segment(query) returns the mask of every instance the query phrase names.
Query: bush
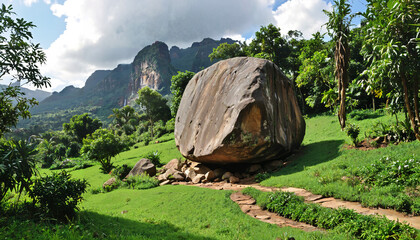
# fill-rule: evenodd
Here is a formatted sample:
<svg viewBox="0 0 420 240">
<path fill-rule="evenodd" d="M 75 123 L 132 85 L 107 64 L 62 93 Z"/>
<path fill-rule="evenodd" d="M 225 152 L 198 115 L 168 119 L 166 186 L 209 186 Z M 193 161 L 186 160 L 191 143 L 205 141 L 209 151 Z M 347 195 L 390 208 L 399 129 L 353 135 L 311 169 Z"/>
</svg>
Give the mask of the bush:
<svg viewBox="0 0 420 240">
<path fill-rule="evenodd" d="M 333 209 L 322 207 L 319 204 L 305 203 L 302 197 L 298 197 L 294 193 L 282 192 L 263 193 L 257 189 L 245 188 L 242 192 L 253 197 L 259 206 L 262 202 L 269 211 L 277 213 L 282 216 L 285 217 L 326 229 L 332 229 L 339 232 L 347 232 L 357 238 L 364 239 L 416 239 L 416 230 L 408 225 L 398 222 L 389 220 L 383 217 L 378 217 L 370 215 L 363 215 L 356 213 L 352 210 L 346 209 Z"/>
<path fill-rule="evenodd" d="M 9 141 L 1 141 L 0 144 L 0 203 L 9 191 L 15 191 L 21 194 L 23 190 L 30 191 L 31 177 L 36 174 L 36 162 L 33 156 L 35 153 L 33 146 L 29 144 L 25 141 L 15 141 L 13 140 Z"/>
<path fill-rule="evenodd" d="M 117 177 L 115 178 L 121 180 L 125 178 L 131 170 L 132 168 L 125 164 L 121 165 L 123 166 L 118 166 L 113 169 L 112 172 L 112 176 Z"/>
<path fill-rule="evenodd" d="M 81 148 L 80 144 L 76 142 L 71 142 L 69 146 L 66 151 L 66 157 L 78 157 L 80 156 L 80 152 L 79 154 Z"/>
<path fill-rule="evenodd" d="M 126 179 L 126 183 L 129 188 L 136 189 L 146 189 L 153 188 L 159 186 L 159 181 L 155 178 L 151 177 L 146 173 L 142 173 L 144 174 L 133 176 L 131 176 Z"/>
<path fill-rule="evenodd" d="M 61 220 L 73 218 L 77 209 L 77 204 L 82 201 L 82 194 L 86 192 L 88 184 L 86 180 L 75 179 L 71 179 L 71 175 L 64 171 L 57 173 L 53 173 L 52 175 L 39 178 L 34 181 L 31 193 L 32 197 L 36 203 L 39 203 L 41 208 L 46 215 Z"/>
<path fill-rule="evenodd" d="M 347 135 L 350 137 L 355 147 L 356 146 L 358 145 L 358 136 L 360 132 L 360 127 L 354 124 L 348 124 L 345 130 Z"/>
<path fill-rule="evenodd" d="M 255 181 L 258 183 L 263 181 L 269 178 L 270 178 L 270 174 L 265 172 L 263 173 L 259 173 L 255 175 Z"/>
<path fill-rule="evenodd" d="M 160 167 L 164 165 L 160 162 L 160 155 L 161 153 L 157 151 L 153 151 L 155 152 L 150 152 L 144 155 L 143 158 L 145 158 L 151 160 L 151 161 L 156 167 Z"/>
</svg>

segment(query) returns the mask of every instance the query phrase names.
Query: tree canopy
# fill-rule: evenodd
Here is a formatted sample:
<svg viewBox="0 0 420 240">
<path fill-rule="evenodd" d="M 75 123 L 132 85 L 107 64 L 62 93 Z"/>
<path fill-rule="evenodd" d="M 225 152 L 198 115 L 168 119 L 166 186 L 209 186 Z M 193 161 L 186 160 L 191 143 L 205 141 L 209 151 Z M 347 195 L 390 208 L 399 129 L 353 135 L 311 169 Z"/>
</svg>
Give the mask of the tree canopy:
<svg viewBox="0 0 420 240">
<path fill-rule="evenodd" d="M 3 3 L 0 9 L 0 80 L 8 79 L 13 82 L 28 83 L 33 85 L 38 88 L 46 87 L 50 87 L 50 78 L 43 76 L 40 72 L 39 65 L 45 63 L 46 57 L 39 44 L 35 44 L 31 42 L 32 38 L 32 34 L 30 30 L 36 26 L 32 23 L 20 18 L 14 18 L 14 13 L 11 5 L 6 6 Z M 28 118 L 31 116 L 29 110 L 30 107 L 37 104 L 36 99 L 28 99 L 24 97 L 24 93 L 21 91 L 19 86 L 9 86 L 1 90 L 0 95 L 0 137 L 13 126 L 17 124 L 19 117 Z"/>
<path fill-rule="evenodd" d="M 79 115 L 75 115 L 71 118 L 69 123 L 64 123 L 63 126 L 63 130 L 68 134 L 72 136 L 80 143 L 82 143 L 84 138 L 89 134 L 91 134 L 97 130 L 98 129 L 102 127 L 102 122 L 98 119 L 94 119 L 87 113 L 86 113 Z"/>
<path fill-rule="evenodd" d="M 171 108 L 171 113 L 173 117 L 175 117 L 177 113 L 182 96 L 186 87 L 188 83 L 192 78 L 195 74 L 195 73 L 188 71 L 184 71 L 186 72 L 178 72 L 178 74 L 173 76 L 171 80 L 171 91 L 173 95 L 172 103 Z M 216 50 L 215 48 L 213 52 Z"/>
</svg>

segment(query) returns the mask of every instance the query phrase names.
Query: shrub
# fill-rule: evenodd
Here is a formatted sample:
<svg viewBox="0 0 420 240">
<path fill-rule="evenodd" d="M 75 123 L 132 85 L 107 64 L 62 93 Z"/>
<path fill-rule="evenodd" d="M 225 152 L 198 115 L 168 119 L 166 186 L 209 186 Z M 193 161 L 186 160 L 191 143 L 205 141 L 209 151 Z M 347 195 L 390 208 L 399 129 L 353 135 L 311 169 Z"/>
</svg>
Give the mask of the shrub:
<svg viewBox="0 0 420 240">
<path fill-rule="evenodd" d="M 345 130 L 347 135 L 350 137 L 355 147 L 356 146 L 358 145 L 358 136 L 360 132 L 360 127 L 354 124 L 348 124 Z"/>
<path fill-rule="evenodd" d="M 156 167 L 160 167 L 164 165 L 160 162 L 160 155 L 161 153 L 157 151 L 151 152 L 149 152 L 142 157 L 150 160 L 151 160 L 151 161 Z"/>
<path fill-rule="evenodd" d="M 81 148 L 80 144 L 76 142 L 71 142 L 69 146 L 66 151 L 66 157 L 76 157 L 80 156 L 80 153 L 79 152 Z"/>
<path fill-rule="evenodd" d="M 113 169 L 112 171 L 112 175 L 118 179 L 121 180 L 125 178 L 131 170 L 132 168 L 125 164 L 121 165 L 123 166 L 118 166 Z"/>
<path fill-rule="evenodd" d="M 270 174 L 265 172 L 263 173 L 259 173 L 255 175 L 255 181 L 258 183 L 263 181 L 269 178 L 270 178 Z"/>
<path fill-rule="evenodd" d="M 53 173 L 52 175 L 39 178 L 34 181 L 31 193 L 32 197 L 36 203 L 39 203 L 41 208 L 46 215 L 61 220 L 71 219 L 74 216 L 77 209 L 77 204 L 82 201 L 82 194 L 86 192 L 88 184 L 86 180 L 75 179 L 71 179 L 71 175 L 64 171 L 57 173 Z"/>
<path fill-rule="evenodd" d="M 126 183 L 129 188 L 136 189 L 146 189 L 153 188 L 159 186 L 159 181 L 155 178 L 151 177 L 146 173 L 142 173 L 144 174 L 133 176 L 131 176 L 126 179 Z"/>
<path fill-rule="evenodd" d="M 269 211 L 275 212 L 282 216 L 306 223 L 326 229 L 332 229 L 335 231 L 347 232 L 357 238 L 364 239 L 416 239 L 416 230 L 408 225 L 398 222 L 389 220 L 383 217 L 378 217 L 370 215 L 362 215 L 348 209 L 332 209 L 323 207 L 317 204 L 309 203 L 305 203 L 302 197 L 298 197 L 294 193 L 284 192 L 263 193 L 255 189 L 247 188 L 242 191 L 244 194 L 251 195 L 256 201 L 259 206 L 262 201 Z"/>
<path fill-rule="evenodd" d="M 15 191 L 21 194 L 23 190 L 30 191 L 31 178 L 36 174 L 36 162 L 33 156 L 35 153 L 33 146 L 25 141 L 16 141 L 13 140 L 5 142 L 4 141 L 0 142 L 0 202 L 2 201 L 8 191 Z"/>
</svg>

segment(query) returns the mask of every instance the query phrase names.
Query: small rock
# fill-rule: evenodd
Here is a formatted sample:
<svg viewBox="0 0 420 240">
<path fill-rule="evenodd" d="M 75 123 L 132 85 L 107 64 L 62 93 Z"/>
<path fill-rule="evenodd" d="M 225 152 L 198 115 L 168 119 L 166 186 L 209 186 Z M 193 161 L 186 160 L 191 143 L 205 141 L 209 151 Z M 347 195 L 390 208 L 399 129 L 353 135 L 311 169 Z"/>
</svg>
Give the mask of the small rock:
<svg viewBox="0 0 420 240">
<path fill-rule="evenodd" d="M 255 216 L 255 218 L 263 220 L 267 220 L 271 218 L 270 216 L 266 215 L 259 215 Z"/>
<path fill-rule="evenodd" d="M 225 170 L 221 168 L 216 168 L 218 169 L 213 170 L 215 177 L 216 178 L 221 178 L 226 171 Z"/>
<path fill-rule="evenodd" d="M 222 180 L 226 180 L 230 178 L 230 177 L 234 175 L 230 172 L 225 172 L 222 176 Z"/>
<path fill-rule="evenodd" d="M 215 182 L 220 182 L 222 180 L 220 178 L 216 178 L 212 181 Z"/>
<path fill-rule="evenodd" d="M 176 172 L 172 175 L 175 181 L 184 181 L 185 179 L 185 177 L 183 173 L 178 171 L 179 172 Z"/>
<path fill-rule="evenodd" d="M 168 162 L 165 166 L 162 167 L 165 169 L 171 169 L 171 168 L 179 171 L 180 169 L 181 171 L 181 164 L 180 160 L 176 159 L 172 159 L 172 160 Z"/>
<path fill-rule="evenodd" d="M 258 172 L 262 168 L 260 164 L 254 164 L 250 166 L 248 170 L 249 173 L 253 173 Z"/>
<path fill-rule="evenodd" d="M 171 183 L 171 180 L 167 180 L 162 182 L 159 184 L 161 186 L 166 185 Z"/>
<path fill-rule="evenodd" d="M 215 177 L 214 172 L 211 170 L 206 173 L 205 174 L 205 180 L 208 181 L 212 181 Z"/>
<path fill-rule="evenodd" d="M 229 182 L 232 183 L 237 183 L 241 180 L 240 179 L 234 176 L 230 176 L 229 178 Z"/>
<path fill-rule="evenodd" d="M 111 186 L 116 182 L 116 178 L 113 177 L 108 180 L 103 184 L 103 188 L 105 188 L 107 186 Z"/>
<path fill-rule="evenodd" d="M 184 173 L 185 175 L 186 180 L 192 181 L 196 176 L 197 175 L 193 169 L 191 168 L 187 168 L 189 169 L 186 169 Z"/>
<path fill-rule="evenodd" d="M 159 182 L 162 182 L 168 180 L 166 179 L 164 174 L 160 174 L 159 176 L 158 174 L 157 180 L 158 178 Z"/>
<path fill-rule="evenodd" d="M 192 180 L 193 183 L 196 184 L 201 182 L 201 179 L 202 181 L 205 177 L 205 175 L 203 174 L 197 174 Z"/>
<path fill-rule="evenodd" d="M 146 173 L 150 176 L 155 176 L 156 174 L 156 168 L 154 164 L 148 159 L 144 158 L 140 160 L 139 160 L 132 169 L 127 176 L 127 177 L 132 176 L 140 175 L 145 172 Z"/>
<path fill-rule="evenodd" d="M 283 165 L 283 161 L 279 160 L 272 160 L 274 161 L 269 161 L 265 163 L 264 162 L 264 167 L 265 171 L 270 171 L 270 172 L 275 170 L 282 166 Z"/>
<path fill-rule="evenodd" d="M 205 174 L 210 171 L 212 170 L 210 169 L 204 165 L 202 164 L 198 164 L 192 168 L 194 169 L 194 170 L 196 174 Z"/>
</svg>

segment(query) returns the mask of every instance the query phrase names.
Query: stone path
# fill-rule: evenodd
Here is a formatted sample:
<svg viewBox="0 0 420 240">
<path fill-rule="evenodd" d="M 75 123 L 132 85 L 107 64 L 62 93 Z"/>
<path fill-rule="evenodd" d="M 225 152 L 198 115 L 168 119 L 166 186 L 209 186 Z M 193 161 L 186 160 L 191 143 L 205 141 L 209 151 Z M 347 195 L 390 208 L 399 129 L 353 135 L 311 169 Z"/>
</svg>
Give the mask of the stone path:
<svg viewBox="0 0 420 240">
<path fill-rule="evenodd" d="M 316 195 L 304 189 L 290 187 L 284 188 L 267 187 L 261 186 L 256 183 L 248 182 L 245 181 L 238 184 L 234 184 L 222 182 L 208 183 L 193 184 L 189 182 L 184 182 L 172 183 L 174 184 L 191 185 L 201 187 L 209 188 L 219 190 L 230 190 L 239 191 L 247 187 L 253 187 L 259 190 L 264 191 L 281 191 L 294 192 L 298 196 L 303 196 L 306 202 L 310 202 L 317 203 L 324 207 L 333 208 L 337 208 L 342 207 L 353 210 L 358 213 L 368 215 L 385 215 L 386 218 L 397 221 L 404 222 L 415 228 L 420 229 L 420 216 L 411 216 L 398 212 L 394 210 L 378 208 L 369 208 L 363 207 L 359 202 L 353 202 L 345 201 L 333 198 L 325 198 L 321 195 Z M 246 207 L 245 206 L 241 208 L 243 212 Z M 262 214 L 272 217 L 266 213 Z M 289 219 L 287 219 L 290 221 L 295 222 Z M 249 208 L 255 208 L 254 206 Z M 250 212 L 246 212 L 247 214 Z M 276 224 L 278 223 L 272 222 Z M 289 224 L 293 225 L 292 223 Z"/>
<path fill-rule="evenodd" d="M 231 200 L 237 203 L 243 212 L 250 216 L 259 220 L 265 222 L 272 224 L 275 224 L 281 227 L 285 227 L 287 226 L 300 229 L 306 231 L 315 231 L 320 229 L 308 224 L 303 223 L 291 220 L 292 219 L 285 218 L 273 213 L 266 210 L 263 210 L 258 206 L 253 198 L 247 195 L 245 195 L 240 192 L 235 192 L 230 196 Z"/>
</svg>

